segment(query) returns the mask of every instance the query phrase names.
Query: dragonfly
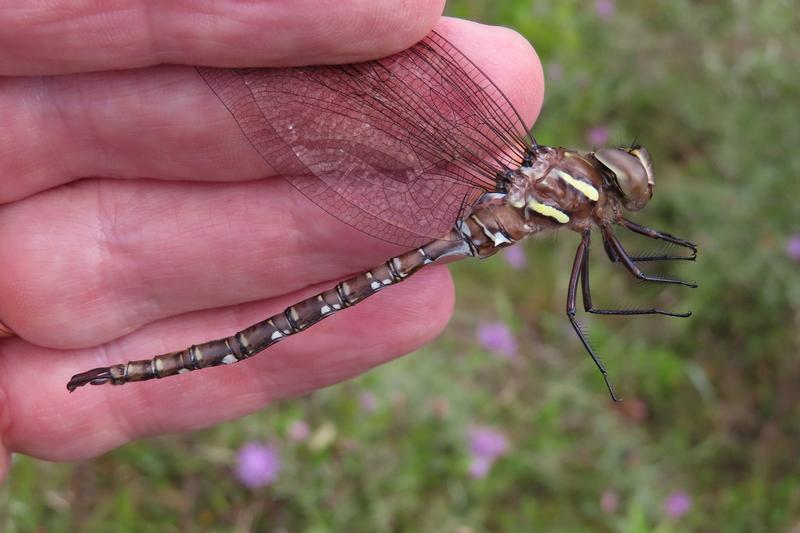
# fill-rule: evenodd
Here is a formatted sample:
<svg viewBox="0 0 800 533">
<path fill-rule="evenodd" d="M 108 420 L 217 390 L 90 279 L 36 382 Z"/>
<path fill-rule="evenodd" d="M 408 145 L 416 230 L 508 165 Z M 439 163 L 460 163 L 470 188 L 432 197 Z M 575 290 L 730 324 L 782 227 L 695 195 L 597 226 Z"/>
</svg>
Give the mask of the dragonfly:
<svg viewBox="0 0 800 533">
<path fill-rule="evenodd" d="M 692 242 L 636 223 L 627 217 L 646 206 L 654 194 L 653 162 L 646 148 L 636 145 L 583 151 L 539 145 L 510 101 L 480 68 L 436 30 L 409 49 L 381 59 L 347 65 L 282 68 L 229 69 L 197 67 L 197 72 L 227 109 L 245 137 L 273 172 L 282 175 L 312 202 L 345 223 L 373 237 L 400 245 L 409 250 L 230 336 L 150 358 L 98 368 L 74 375 L 66 385 L 70 392 L 84 385 L 121 384 L 165 377 L 245 360 L 386 288 L 402 282 L 427 265 L 471 257 L 483 259 L 536 233 L 567 228 L 581 235 L 567 289 L 566 317 L 600 373 L 612 398 L 618 400 L 607 371 L 576 319 L 579 283 L 585 312 L 603 315 L 663 315 L 686 318 L 692 314 L 657 309 L 600 309 L 592 304 L 589 276 L 589 253 L 593 228 L 599 230 L 606 255 L 640 281 L 696 287 L 696 283 L 646 273 L 638 266 L 641 262 L 694 260 L 698 249 Z M 683 254 L 629 255 L 614 231 L 619 228 L 689 250 Z"/>
</svg>

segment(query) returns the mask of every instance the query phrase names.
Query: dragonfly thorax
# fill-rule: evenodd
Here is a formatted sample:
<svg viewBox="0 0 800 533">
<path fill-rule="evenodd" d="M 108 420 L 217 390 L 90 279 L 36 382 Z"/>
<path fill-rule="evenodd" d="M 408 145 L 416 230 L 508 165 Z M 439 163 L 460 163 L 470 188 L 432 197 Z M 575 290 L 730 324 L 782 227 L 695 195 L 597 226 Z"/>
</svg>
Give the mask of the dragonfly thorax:
<svg viewBox="0 0 800 533">
<path fill-rule="evenodd" d="M 616 194 L 607 194 L 603 175 L 598 168 L 599 162 L 590 154 L 585 154 L 561 148 L 538 147 L 531 164 L 511 172 L 505 187 L 507 203 L 523 211 L 525 220 L 544 229 L 554 229 L 565 226 L 577 231 L 582 231 L 599 219 L 605 220 L 614 216 L 618 212 Z"/>
<path fill-rule="evenodd" d="M 622 216 L 622 210 L 636 211 L 645 206 L 652 196 L 654 181 L 650 156 L 644 148 L 636 146 L 629 149 L 605 148 L 587 153 L 583 153 L 567 149 L 538 146 L 530 163 L 506 174 L 503 187 L 507 204 L 524 211 L 524 219 L 543 225 L 542 229 L 552 229 L 563 226 L 581 232 L 593 224 L 614 222 Z"/>
</svg>

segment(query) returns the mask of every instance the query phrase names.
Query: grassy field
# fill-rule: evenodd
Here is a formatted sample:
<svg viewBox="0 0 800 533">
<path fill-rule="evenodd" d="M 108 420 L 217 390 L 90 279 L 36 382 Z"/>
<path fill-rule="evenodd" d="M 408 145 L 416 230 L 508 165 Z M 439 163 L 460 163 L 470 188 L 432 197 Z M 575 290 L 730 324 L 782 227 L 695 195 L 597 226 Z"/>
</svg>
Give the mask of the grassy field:
<svg viewBox="0 0 800 533">
<path fill-rule="evenodd" d="M 458 287 L 457 313 L 443 337 L 421 351 L 355 380 L 197 434 L 156 438 L 126 446 L 94 461 L 66 466 L 17 457 L 8 483 L 0 493 L 0 528 L 4 531 L 213 531 L 532 531 L 800 531 L 800 275 L 800 213 L 800 73 L 800 14 L 789 1 L 754 1 L 547 2 L 543 1 L 450 1 L 451 15 L 514 27 L 533 42 L 546 68 L 547 92 L 543 112 L 534 132 L 543 144 L 586 146 L 608 137 L 609 144 L 627 144 L 636 138 L 650 149 L 656 162 L 658 187 L 654 202 L 637 220 L 699 242 L 699 262 L 670 268 L 669 273 L 698 281 L 701 288 L 657 290 L 635 283 L 597 254 L 592 273 L 597 303 L 638 305 L 654 301 L 667 308 L 694 310 L 689 321 L 659 317 L 590 319 L 591 336 L 626 402 L 612 406 L 599 375 L 574 337 L 563 314 L 568 272 L 577 242 L 573 234 L 528 243 L 523 255 L 453 265 Z M 263 487 L 249 488 L 235 473 L 238 449 L 253 442 L 269 446 L 266 457 L 257 447 L 242 468 L 264 469 Z"/>
</svg>

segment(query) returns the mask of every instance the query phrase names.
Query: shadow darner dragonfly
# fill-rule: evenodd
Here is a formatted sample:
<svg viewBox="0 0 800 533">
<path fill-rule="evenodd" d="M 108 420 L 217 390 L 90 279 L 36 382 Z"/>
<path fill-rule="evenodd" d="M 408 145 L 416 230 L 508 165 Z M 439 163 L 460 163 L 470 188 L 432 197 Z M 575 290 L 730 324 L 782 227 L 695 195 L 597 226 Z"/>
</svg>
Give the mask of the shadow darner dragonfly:
<svg viewBox="0 0 800 533">
<path fill-rule="evenodd" d="M 695 259 L 696 247 L 691 242 L 636 224 L 624 215 L 642 209 L 653 196 L 654 179 L 651 157 L 643 147 L 607 148 L 586 152 L 538 145 L 508 99 L 488 77 L 439 33 L 433 32 L 414 47 L 384 59 L 349 65 L 276 69 L 221 69 L 200 67 L 196 70 L 229 111 L 246 138 L 275 172 L 284 175 L 305 196 L 344 222 L 374 237 L 412 249 L 233 335 L 148 359 L 94 369 L 73 376 L 66 387 L 70 391 L 87 384 L 116 384 L 153 379 L 244 360 L 387 287 L 402 282 L 424 266 L 447 259 L 466 257 L 486 258 L 524 238 L 548 230 L 567 228 L 582 235 L 569 280 L 566 311 L 574 330 L 602 374 L 612 398 L 617 399 L 604 367 L 576 322 L 576 296 L 580 282 L 585 312 L 609 315 L 659 314 L 686 318 L 691 313 L 674 313 L 657 309 L 617 310 L 593 308 L 589 283 L 589 251 L 592 228 L 598 227 L 608 257 L 642 281 L 697 286 L 680 280 L 646 274 L 637 266 L 640 261 Z M 629 256 L 613 231 L 614 225 L 691 250 L 689 255 Z"/>
</svg>

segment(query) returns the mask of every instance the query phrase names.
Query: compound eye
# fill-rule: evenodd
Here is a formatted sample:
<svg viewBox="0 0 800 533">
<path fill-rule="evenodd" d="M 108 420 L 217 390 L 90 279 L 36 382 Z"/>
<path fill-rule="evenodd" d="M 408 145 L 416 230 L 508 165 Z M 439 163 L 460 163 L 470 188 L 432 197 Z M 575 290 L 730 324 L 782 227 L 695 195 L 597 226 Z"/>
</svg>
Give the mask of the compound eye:
<svg viewBox="0 0 800 533">
<path fill-rule="evenodd" d="M 613 148 L 604 148 L 596 151 L 594 155 L 614 176 L 617 184 L 623 196 L 623 204 L 626 209 L 633 211 L 641 209 L 652 198 L 652 181 L 649 170 L 645 165 L 645 159 L 650 157 L 642 147 L 641 151 L 642 155 L 633 155 L 625 150 Z"/>
</svg>

